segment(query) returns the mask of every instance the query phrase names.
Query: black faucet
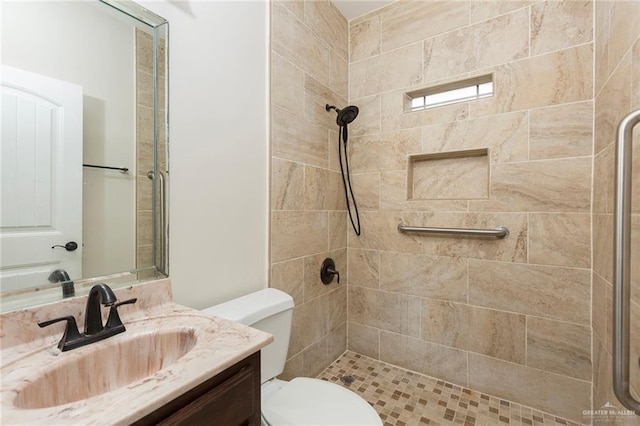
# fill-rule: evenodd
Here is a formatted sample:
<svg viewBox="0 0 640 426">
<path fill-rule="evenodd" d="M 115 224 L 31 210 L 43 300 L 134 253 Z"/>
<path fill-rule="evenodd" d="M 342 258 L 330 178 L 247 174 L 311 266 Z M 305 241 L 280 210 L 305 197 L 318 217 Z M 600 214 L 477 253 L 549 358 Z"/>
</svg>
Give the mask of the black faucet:
<svg viewBox="0 0 640 426">
<path fill-rule="evenodd" d="M 85 311 L 85 335 L 89 336 L 103 331 L 104 327 L 102 321 L 102 314 L 100 304 L 107 306 L 111 306 L 115 303 L 117 299 L 110 287 L 103 283 L 99 283 L 91 288 L 88 296 Z"/>
<path fill-rule="evenodd" d="M 126 331 L 118 313 L 117 308 L 122 305 L 135 303 L 138 300 L 135 298 L 119 302 L 110 287 L 105 284 L 101 283 L 92 287 L 89 293 L 86 305 L 85 314 L 85 329 L 83 334 L 79 332 L 75 318 L 72 316 L 66 316 L 38 323 L 41 328 L 60 321 L 67 321 L 66 329 L 57 347 L 62 351 L 66 351 L 87 345 L 91 343 L 96 342 Z M 109 316 L 106 325 L 103 325 L 102 318 L 101 304 L 110 307 Z"/>
<path fill-rule="evenodd" d="M 73 297 L 75 294 L 74 282 L 70 278 L 69 274 L 63 269 L 56 269 L 52 271 L 48 277 L 48 281 L 52 283 L 61 283 L 63 298 Z"/>
</svg>

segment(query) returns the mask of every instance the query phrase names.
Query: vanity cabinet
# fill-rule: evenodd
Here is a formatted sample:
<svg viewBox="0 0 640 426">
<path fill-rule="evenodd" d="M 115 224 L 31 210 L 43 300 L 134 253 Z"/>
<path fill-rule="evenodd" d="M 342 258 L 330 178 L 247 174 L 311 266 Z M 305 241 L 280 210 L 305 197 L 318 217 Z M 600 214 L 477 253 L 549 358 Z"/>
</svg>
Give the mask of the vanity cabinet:
<svg viewBox="0 0 640 426">
<path fill-rule="evenodd" d="M 260 390 L 260 352 L 258 351 L 158 409 L 133 424 L 134 425 L 184 425 L 193 426 L 204 425 L 237 426 L 244 425 L 259 426 L 261 417 Z"/>
</svg>

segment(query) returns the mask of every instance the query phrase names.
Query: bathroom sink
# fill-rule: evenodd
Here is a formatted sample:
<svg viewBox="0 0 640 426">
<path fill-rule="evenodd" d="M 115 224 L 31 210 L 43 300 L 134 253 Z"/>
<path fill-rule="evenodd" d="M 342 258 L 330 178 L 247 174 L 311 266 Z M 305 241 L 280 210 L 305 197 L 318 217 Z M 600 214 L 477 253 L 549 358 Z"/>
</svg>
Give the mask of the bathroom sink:
<svg viewBox="0 0 640 426">
<path fill-rule="evenodd" d="M 124 333 L 113 339 L 109 339 L 87 347 L 85 351 L 75 353 L 69 352 L 51 365 L 47 371 L 27 381 L 26 385 L 18 391 L 13 402 L 15 407 L 23 409 L 36 409 L 56 406 L 90 398 L 108 392 L 131 385 L 135 387 L 135 383 L 151 376 L 178 360 L 190 351 L 196 343 L 197 339 L 194 328 L 178 327 L 173 329 L 133 334 Z"/>
</svg>

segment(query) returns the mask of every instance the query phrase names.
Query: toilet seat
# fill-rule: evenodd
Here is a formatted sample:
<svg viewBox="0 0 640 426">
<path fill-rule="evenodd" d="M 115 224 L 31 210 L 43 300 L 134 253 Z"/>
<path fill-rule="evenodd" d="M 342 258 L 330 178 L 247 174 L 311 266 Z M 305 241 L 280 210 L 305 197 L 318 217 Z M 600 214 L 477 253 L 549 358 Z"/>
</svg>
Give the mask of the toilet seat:
<svg viewBox="0 0 640 426">
<path fill-rule="evenodd" d="M 362 398 L 353 392 L 336 384 L 317 379 L 305 378 L 296 378 L 289 382 L 267 399 L 262 402 L 262 412 L 266 420 L 273 426 L 370 426 L 382 426 L 382 421 L 374 409 Z"/>
</svg>

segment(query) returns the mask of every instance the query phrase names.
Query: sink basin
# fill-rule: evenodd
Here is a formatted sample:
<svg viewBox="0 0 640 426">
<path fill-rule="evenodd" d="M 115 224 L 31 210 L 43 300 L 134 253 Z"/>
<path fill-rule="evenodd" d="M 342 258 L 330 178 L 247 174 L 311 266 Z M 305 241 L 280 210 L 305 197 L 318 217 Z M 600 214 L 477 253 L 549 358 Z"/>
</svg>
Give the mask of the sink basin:
<svg viewBox="0 0 640 426">
<path fill-rule="evenodd" d="M 186 327 L 174 329 L 148 332 L 142 334 L 120 335 L 112 340 L 108 339 L 96 344 L 89 350 L 79 353 L 68 352 L 71 356 L 53 364 L 50 369 L 33 379 L 23 388 L 19 390 L 13 402 L 16 408 L 33 409 L 51 407 L 86 399 L 127 386 L 135 382 L 150 376 L 178 360 L 192 349 L 197 340 L 194 329 Z"/>
</svg>

